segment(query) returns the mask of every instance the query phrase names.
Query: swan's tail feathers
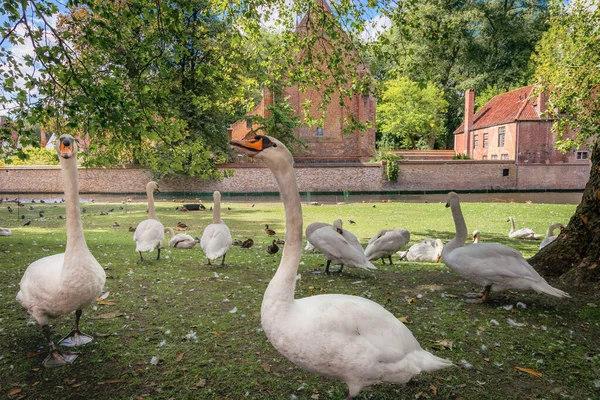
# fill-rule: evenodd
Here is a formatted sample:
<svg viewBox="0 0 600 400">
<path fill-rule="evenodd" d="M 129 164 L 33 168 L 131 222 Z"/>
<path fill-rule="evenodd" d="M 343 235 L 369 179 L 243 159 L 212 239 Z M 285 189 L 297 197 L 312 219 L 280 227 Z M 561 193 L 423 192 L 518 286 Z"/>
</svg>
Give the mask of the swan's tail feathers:
<svg viewBox="0 0 600 400">
<path fill-rule="evenodd" d="M 366 268 L 364 269 L 371 270 L 377 270 L 377 268 L 369 261 L 367 261 L 365 265 Z"/>
<path fill-rule="evenodd" d="M 307 243 L 304 249 L 304 250 L 309 251 L 313 251 L 311 250 L 315 249 L 315 246 L 313 245 L 307 240 Z"/>
<path fill-rule="evenodd" d="M 400 257 L 400 260 L 406 259 L 407 255 L 408 255 L 408 251 L 399 251 L 395 253 Z"/>
<path fill-rule="evenodd" d="M 544 236 L 540 234 L 534 234 L 534 236 L 533 236 L 535 240 L 538 240 L 543 238 Z"/>
<path fill-rule="evenodd" d="M 431 372 L 446 368 L 454 365 L 452 361 L 442 358 L 438 357 L 427 351 L 423 349 L 416 351 L 411 354 L 414 358 L 416 364 L 421 372 Z"/>
<path fill-rule="evenodd" d="M 569 298 L 571 297 L 568 293 L 554 287 L 550 286 L 547 282 L 543 281 L 533 286 L 533 289 L 538 293 L 544 293 L 555 297 L 562 298 Z"/>
</svg>

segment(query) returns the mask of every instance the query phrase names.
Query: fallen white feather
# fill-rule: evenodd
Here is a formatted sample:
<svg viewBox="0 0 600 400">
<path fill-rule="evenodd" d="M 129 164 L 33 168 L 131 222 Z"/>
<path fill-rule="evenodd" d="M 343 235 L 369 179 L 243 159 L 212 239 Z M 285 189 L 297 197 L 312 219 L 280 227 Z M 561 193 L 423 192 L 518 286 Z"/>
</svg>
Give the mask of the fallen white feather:
<svg viewBox="0 0 600 400">
<path fill-rule="evenodd" d="M 527 307 L 527 305 L 526 304 L 521 302 L 517 302 L 516 304 L 517 308 L 521 308 L 526 309 Z"/>
<path fill-rule="evenodd" d="M 526 326 L 526 323 L 519 323 L 509 318 L 507 318 L 507 320 L 508 324 L 514 327 L 521 327 Z"/>
<path fill-rule="evenodd" d="M 464 359 L 463 359 L 459 362 L 462 367 L 466 369 L 470 369 L 473 368 L 473 365 Z"/>
<path fill-rule="evenodd" d="M 228 312 L 232 314 L 237 312 L 239 310 L 237 309 L 239 308 L 235 307 Z"/>
<path fill-rule="evenodd" d="M 490 323 L 496 326 L 499 326 L 498 320 L 497 322 L 495 319 L 491 319 L 493 320 L 490 320 Z"/>
</svg>

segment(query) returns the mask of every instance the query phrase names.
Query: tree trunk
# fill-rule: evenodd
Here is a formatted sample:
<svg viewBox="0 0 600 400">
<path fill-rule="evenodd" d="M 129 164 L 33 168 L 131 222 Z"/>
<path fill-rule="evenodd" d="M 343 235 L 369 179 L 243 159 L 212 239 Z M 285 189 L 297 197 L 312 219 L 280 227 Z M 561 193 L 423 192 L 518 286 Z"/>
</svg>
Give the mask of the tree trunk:
<svg viewBox="0 0 600 400">
<path fill-rule="evenodd" d="M 554 242 L 544 248 L 533 257 L 529 261 L 534 268 L 543 275 L 550 276 L 560 276 L 568 282 L 576 284 L 600 281 L 600 138 L 594 142 L 591 159 L 592 163 L 589 180 L 585 188 L 582 200 L 565 229 Z"/>
</svg>

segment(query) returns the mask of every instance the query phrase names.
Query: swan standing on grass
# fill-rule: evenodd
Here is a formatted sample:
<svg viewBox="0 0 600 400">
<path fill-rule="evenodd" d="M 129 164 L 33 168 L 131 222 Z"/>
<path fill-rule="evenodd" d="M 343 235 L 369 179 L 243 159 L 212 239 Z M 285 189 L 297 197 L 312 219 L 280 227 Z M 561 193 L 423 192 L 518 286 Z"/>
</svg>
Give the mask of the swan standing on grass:
<svg viewBox="0 0 600 400">
<path fill-rule="evenodd" d="M 563 224 L 559 223 L 555 223 L 551 225 L 550 225 L 546 233 L 546 236 L 542 241 L 539 246 L 539 249 L 541 249 L 549 244 L 555 240 L 558 236 L 559 235 L 554 235 L 554 231 L 557 229 L 561 229 L 559 234 L 563 232 L 565 228 Z"/>
<path fill-rule="evenodd" d="M 49 319 L 76 311 L 74 330 L 57 344 L 64 346 L 71 347 L 91 342 L 94 338 L 79 331 L 79 323 L 83 309 L 92 303 L 102 292 L 106 277 L 105 272 L 88 249 L 85 239 L 79 209 L 79 202 L 77 160 L 77 144 L 71 135 L 62 135 L 57 142 L 56 149 L 59 157 L 66 203 L 66 216 L 67 241 L 64 253 L 45 257 L 34 262 L 28 266 L 20 282 L 20 290 L 15 298 L 41 326 L 49 347 L 50 352 L 43 362 L 44 367 L 56 367 L 71 363 L 76 359 L 79 353 L 71 352 L 62 352 L 56 349 L 52 339 Z"/>
<path fill-rule="evenodd" d="M 165 232 L 168 232 L 170 237 L 168 244 L 169 247 L 184 249 L 192 249 L 200 240 L 199 238 L 195 238 L 187 234 L 180 233 L 176 235 L 172 227 L 165 228 Z"/>
<path fill-rule="evenodd" d="M 523 228 L 515 231 L 515 226 L 514 217 L 510 216 L 506 221 L 511 223 L 511 229 L 508 235 L 509 238 L 527 239 L 534 240 L 538 240 L 542 238 L 542 235 L 535 233 L 532 229 L 528 228 Z"/>
<path fill-rule="evenodd" d="M 565 292 L 549 285 L 544 278 L 540 276 L 518 251 L 507 246 L 495 243 L 474 243 L 468 246 L 464 246 L 467 236 L 467 229 L 461 209 L 458 195 L 454 192 L 449 192 L 446 206 L 451 208 L 456 230 L 456 235 L 453 240 L 446 244 L 443 249 L 442 255 L 444 262 L 449 268 L 470 281 L 484 287 L 481 297 L 483 302 L 487 301 L 490 291 L 519 290 L 533 290 L 538 293 L 542 293 L 561 298 L 570 296 Z"/>
<path fill-rule="evenodd" d="M 301 256 L 302 240 L 302 211 L 291 154 L 281 142 L 270 137 L 259 135 L 250 140 L 231 141 L 234 145 L 245 150 L 249 156 L 262 159 L 272 171 L 278 183 L 285 210 L 286 226 L 286 235 L 282 258 L 278 269 L 266 289 L 261 307 L 261 324 L 270 342 L 284 357 L 305 370 L 345 382 L 348 386 L 349 398 L 355 397 L 364 387 L 384 381 L 404 384 L 421 372 L 435 371 L 452 365 L 451 361 L 440 358 L 422 349 L 408 328 L 391 313 L 375 302 L 361 297 L 338 294 L 318 295 L 294 300 L 295 281 Z"/>
<path fill-rule="evenodd" d="M 365 256 L 363 249 L 355 235 L 348 231 L 342 229 L 342 219 L 337 219 L 331 226 L 327 225 L 316 230 L 306 239 L 327 257 L 327 261 L 325 269 L 326 274 L 330 273 L 329 269 L 331 264 L 341 265 L 340 269 L 331 272 L 341 273 L 345 265 L 366 270 L 373 270 L 377 269 Z M 319 270 L 312 273 L 322 273 Z"/>
<path fill-rule="evenodd" d="M 143 262 L 142 252 L 151 252 L 158 248 L 157 260 L 160 259 L 160 253 L 164 237 L 164 227 L 160 221 L 157 218 L 155 210 L 153 192 L 160 192 L 159 186 L 156 182 L 152 181 L 147 184 L 146 189 L 148 200 L 148 219 L 141 222 L 135 230 L 133 238 L 136 243 L 136 251 L 140 253 L 140 258 Z"/>
<path fill-rule="evenodd" d="M 316 230 L 327 226 L 331 226 L 332 225 L 326 223 L 320 222 L 316 222 L 309 224 L 306 228 L 305 232 L 305 236 L 307 241 L 307 243 L 304 249 L 304 250 L 309 251 L 315 250 L 315 246 L 311 243 L 309 238 Z"/>
<path fill-rule="evenodd" d="M 381 258 L 383 264 L 385 265 L 384 257 L 388 257 L 391 265 L 393 264 L 391 255 L 406 245 L 410 240 L 410 234 L 408 230 L 401 228 L 397 228 L 390 230 L 380 230 L 377 235 L 370 239 L 365 250 L 365 255 L 368 260 L 373 260 L 379 258 Z"/>
<path fill-rule="evenodd" d="M 213 194 L 214 203 L 213 214 L 213 223 L 207 226 L 204 231 L 201 240 L 201 246 L 208 260 L 208 264 L 211 265 L 210 261 L 222 257 L 221 265 L 224 264 L 225 257 L 233 242 L 229 229 L 221 219 L 220 214 L 220 207 L 221 195 L 219 191 L 215 191 Z"/>
<path fill-rule="evenodd" d="M 12 233 L 10 229 L 8 228 L 0 228 L 0 236 L 8 236 L 12 235 Z"/>
<path fill-rule="evenodd" d="M 413 245 L 406 251 L 400 251 L 396 253 L 401 259 L 405 259 L 408 261 L 431 262 L 440 262 L 442 251 L 444 245 L 441 239 L 425 239 L 421 242 Z"/>
</svg>

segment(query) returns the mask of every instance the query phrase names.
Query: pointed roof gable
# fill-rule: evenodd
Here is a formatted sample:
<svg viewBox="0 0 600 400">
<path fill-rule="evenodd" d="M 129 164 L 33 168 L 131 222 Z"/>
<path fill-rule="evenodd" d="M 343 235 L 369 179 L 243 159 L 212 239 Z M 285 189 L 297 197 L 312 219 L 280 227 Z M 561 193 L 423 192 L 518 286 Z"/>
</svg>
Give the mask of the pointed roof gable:
<svg viewBox="0 0 600 400">
<path fill-rule="evenodd" d="M 483 106 L 475 115 L 470 129 L 475 130 L 487 127 L 499 125 L 517 121 L 546 121 L 547 119 L 540 116 L 539 111 L 538 98 L 530 98 L 534 88 L 533 84 L 529 86 L 522 87 L 494 97 Z M 452 133 L 457 134 L 464 132 L 464 122 Z"/>
</svg>

